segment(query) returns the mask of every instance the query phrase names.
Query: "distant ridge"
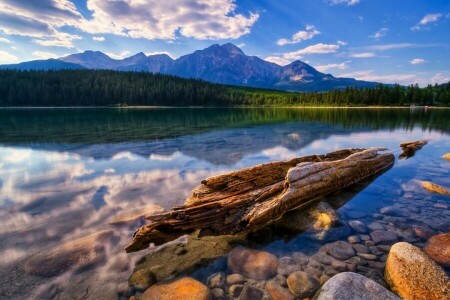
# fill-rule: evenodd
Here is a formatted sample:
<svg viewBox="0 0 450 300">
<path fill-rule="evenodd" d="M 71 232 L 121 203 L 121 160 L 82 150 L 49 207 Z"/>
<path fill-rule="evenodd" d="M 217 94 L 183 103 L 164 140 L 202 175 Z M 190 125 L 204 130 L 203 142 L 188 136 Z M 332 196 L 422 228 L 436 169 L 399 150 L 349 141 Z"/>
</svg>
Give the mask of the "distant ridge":
<svg viewBox="0 0 450 300">
<path fill-rule="evenodd" d="M 374 87 L 380 83 L 361 81 L 351 78 L 340 78 L 320 72 L 311 66 L 301 61 L 297 60 L 286 66 L 282 66 L 266 61 L 255 56 L 248 56 L 238 47 L 230 43 L 221 45 L 215 44 L 202 50 L 198 50 L 190 54 L 182 56 L 175 60 L 165 54 L 151 55 L 147 56 L 142 52 L 120 60 L 114 59 L 99 51 L 87 51 L 55 59 L 33 61 L 12 65 L 1 65 L 0 69 L 39 70 L 72 69 L 103 69 L 125 71 L 140 71 L 173 75 L 185 78 L 196 78 L 215 83 L 291 91 L 326 91 L 336 89 L 343 89 L 347 87 Z"/>
</svg>

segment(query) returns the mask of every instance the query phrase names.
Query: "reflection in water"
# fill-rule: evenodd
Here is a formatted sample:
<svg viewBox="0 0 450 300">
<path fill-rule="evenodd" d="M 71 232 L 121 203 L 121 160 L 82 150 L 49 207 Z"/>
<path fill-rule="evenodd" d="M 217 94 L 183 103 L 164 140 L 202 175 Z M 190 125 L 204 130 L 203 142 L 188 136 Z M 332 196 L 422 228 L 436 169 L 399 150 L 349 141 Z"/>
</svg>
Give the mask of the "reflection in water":
<svg viewBox="0 0 450 300">
<path fill-rule="evenodd" d="M 397 149 L 400 142 L 410 140 L 429 139 L 430 143 L 413 158 L 397 162 L 393 169 L 384 174 L 341 208 L 342 213 L 358 211 L 374 211 L 401 196 L 409 193 L 424 195 L 424 199 L 440 197 L 425 194 L 415 180 L 431 180 L 447 187 L 450 164 L 439 157 L 450 151 L 450 120 L 447 109 L 412 112 L 408 110 L 310 109 L 215 109 L 100 110 L 0 110 L 0 297 L 23 299 L 31 297 L 58 298 L 110 296 L 117 295 L 117 285 L 126 281 L 135 263 L 142 254 L 126 255 L 123 250 L 135 229 L 144 223 L 141 216 L 182 204 L 189 192 L 205 177 L 270 161 L 286 159 L 316 153 L 326 153 L 339 148 L 381 146 Z M 107 260 L 78 270 L 75 264 L 61 275 L 46 278 L 24 273 L 24 266 L 34 255 L 103 230 L 113 230 L 115 238 L 105 241 L 104 254 Z M 278 239 L 263 247 L 279 255 L 303 247 L 312 247 L 318 241 L 306 234 L 292 237 L 288 240 Z"/>
</svg>

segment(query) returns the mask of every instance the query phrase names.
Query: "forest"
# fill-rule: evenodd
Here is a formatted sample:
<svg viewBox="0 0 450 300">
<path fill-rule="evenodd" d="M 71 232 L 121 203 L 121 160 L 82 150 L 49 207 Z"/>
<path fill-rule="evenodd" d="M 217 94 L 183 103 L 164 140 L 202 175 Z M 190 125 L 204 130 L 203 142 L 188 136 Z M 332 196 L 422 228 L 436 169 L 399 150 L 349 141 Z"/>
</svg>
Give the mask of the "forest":
<svg viewBox="0 0 450 300">
<path fill-rule="evenodd" d="M 450 106 L 450 83 L 438 85 L 432 85 L 422 88 L 417 85 L 404 86 L 396 85 L 380 85 L 374 88 L 359 89 L 350 87 L 340 90 L 325 92 L 317 92 L 299 93 L 221 85 L 195 79 L 186 79 L 168 75 L 155 74 L 144 72 L 126 72 L 102 70 L 76 70 L 34 71 L 0 70 L 0 107 L 44 107 L 53 106 L 57 107 L 72 106 L 153 106 L 408 106 L 412 105 L 429 106 Z"/>
</svg>

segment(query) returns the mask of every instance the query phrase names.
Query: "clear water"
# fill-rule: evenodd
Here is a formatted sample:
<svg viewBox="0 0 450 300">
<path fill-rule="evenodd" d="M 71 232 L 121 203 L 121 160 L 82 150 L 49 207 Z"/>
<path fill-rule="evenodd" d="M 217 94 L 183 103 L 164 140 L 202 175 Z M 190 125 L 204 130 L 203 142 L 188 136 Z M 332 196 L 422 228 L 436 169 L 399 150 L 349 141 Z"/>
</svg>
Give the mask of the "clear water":
<svg viewBox="0 0 450 300">
<path fill-rule="evenodd" d="M 394 204 L 419 208 L 410 214 L 409 222 L 424 222 L 434 228 L 448 228 L 450 221 L 450 197 L 429 194 L 420 187 L 418 180 L 428 180 L 450 188 L 450 162 L 440 157 L 450 151 L 450 110 L 440 109 L 417 110 L 399 109 L 252 109 L 6 109 L 0 110 L 0 298 L 91 298 L 112 297 L 120 283 L 126 282 L 136 262 L 146 252 L 126 254 L 123 249 L 129 241 L 135 229 L 145 223 L 140 219 L 113 225 L 115 220 L 134 213 L 140 208 L 167 209 L 182 204 L 192 189 L 205 177 L 262 163 L 312 154 L 326 153 L 340 148 L 382 146 L 396 151 L 400 142 L 413 140 L 428 139 L 430 143 L 409 160 L 396 160 L 394 167 L 379 177 L 361 191 L 355 192 L 339 210 L 344 220 L 351 219 L 357 211 L 365 223 L 371 223 L 371 215 L 384 206 Z M 69 268 L 58 275 L 46 277 L 27 274 L 24 266 L 33 255 L 47 252 L 64 243 L 103 230 L 113 230 L 115 238 L 106 241 L 101 262 L 87 268 Z M 288 237 L 275 237 L 261 244 L 262 248 L 279 256 L 302 250 L 314 251 L 323 242 L 306 233 Z M 223 264 L 217 263 L 192 274 L 202 280 L 212 272 L 223 269 Z"/>
</svg>

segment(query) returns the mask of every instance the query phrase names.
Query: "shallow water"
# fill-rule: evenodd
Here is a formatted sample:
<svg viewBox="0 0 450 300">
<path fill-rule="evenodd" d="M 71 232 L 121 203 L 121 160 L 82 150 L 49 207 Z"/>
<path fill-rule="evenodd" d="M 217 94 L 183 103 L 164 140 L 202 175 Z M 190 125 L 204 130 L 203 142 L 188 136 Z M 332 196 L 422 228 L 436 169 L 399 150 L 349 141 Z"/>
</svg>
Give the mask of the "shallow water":
<svg viewBox="0 0 450 300">
<path fill-rule="evenodd" d="M 429 139 L 430 143 L 409 160 L 397 160 L 394 166 L 360 191 L 347 192 L 348 200 L 338 211 L 345 222 L 356 218 L 366 224 L 381 220 L 374 217 L 383 206 L 396 205 L 408 214 L 404 222 L 423 222 L 438 232 L 448 227 L 450 216 L 450 197 L 429 194 L 420 187 L 419 180 L 428 180 L 450 188 L 450 162 L 440 157 L 450 151 L 450 110 L 438 109 L 420 110 L 396 109 L 253 109 L 11 109 L 0 110 L 0 298 L 110 298 L 117 294 L 117 286 L 128 279 L 137 260 L 147 251 L 127 255 L 123 250 L 135 229 L 145 222 L 139 218 L 133 218 L 141 208 L 157 211 L 182 204 L 189 193 L 205 177 L 262 163 L 312 154 L 324 153 L 347 147 L 385 147 L 397 151 L 399 143 L 410 140 Z M 68 265 L 63 260 L 54 273 L 43 276 L 41 270 L 30 269 L 30 263 L 39 253 L 48 253 L 63 244 L 103 230 L 112 230 L 114 235 L 103 242 L 92 263 Z M 326 241 L 315 233 L 306 232 L 298 235 L 276 236 L 257 245 L 280 257 L 300 251 L 311 255 Z M 213 272 L 225 270 L 223 261 L 218 261 L 192 274 L 202 281 Z M 350 233 L 338 236 L 345 241 Z M 36 268 L 47 268 L 44 262 Z"/>
</svg>

